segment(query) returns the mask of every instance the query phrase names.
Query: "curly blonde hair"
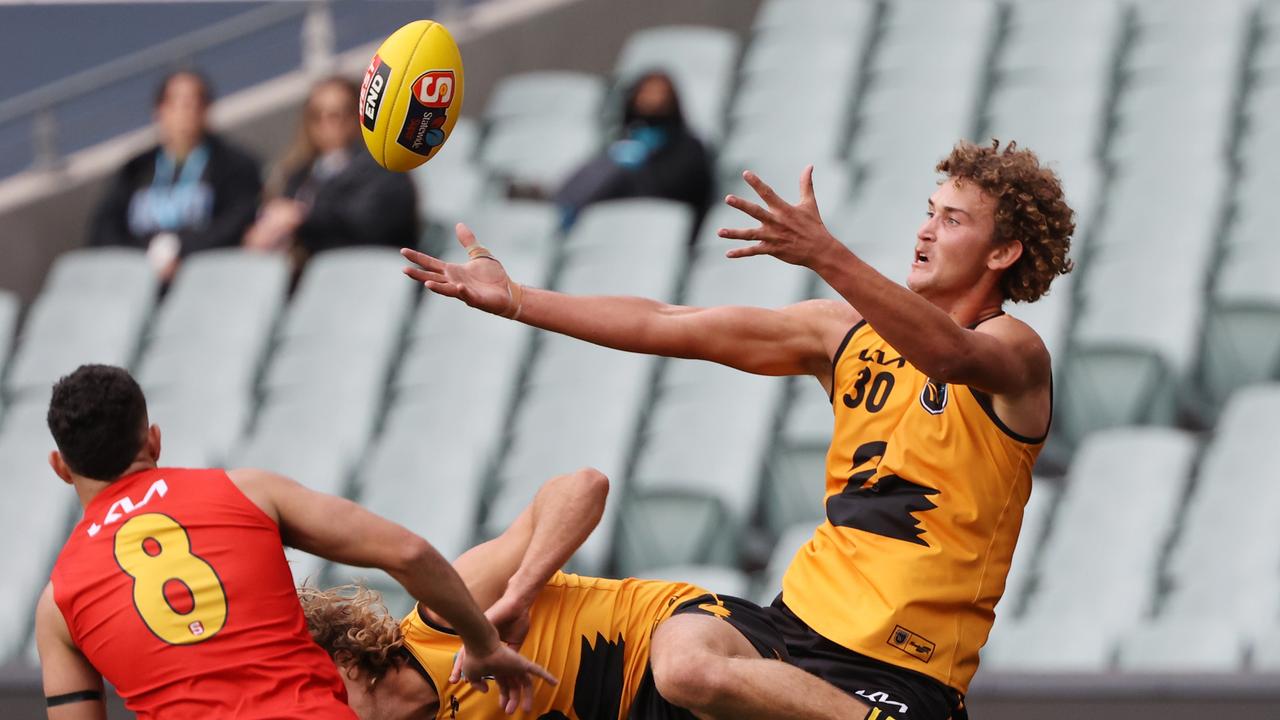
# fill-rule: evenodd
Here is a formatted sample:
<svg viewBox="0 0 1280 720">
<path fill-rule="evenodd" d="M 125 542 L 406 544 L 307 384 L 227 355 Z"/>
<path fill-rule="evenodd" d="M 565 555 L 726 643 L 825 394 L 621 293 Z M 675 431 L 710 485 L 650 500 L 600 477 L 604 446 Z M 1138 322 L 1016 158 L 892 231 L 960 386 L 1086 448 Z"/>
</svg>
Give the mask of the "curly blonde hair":
<svg viewBox="0 0 1280 720">
<path fill-rule="evenodd" d="M 1045 294 L 1054 278 L 1071 272 L 1075 264 L 1068 258 L 1071 236 L 1075 229 L 1074 212 L 1066 203 L 1061 182 L 1052 170 L 1041 165 L 1035 153 L 1010 142 L 1002 150 L 997 139 L 988 147 L 961 141 L 935 169 L 960 185 L 969 180 L 996 201 L 994 243 L 1020 242 L 1024 252 L 1000 279 L 1004 298 L 1018 302 L 1032 302 Z"/>
<path fill-rule="evenodd" d="M 297 590 L 309 631 L 314 641 L 324 649 L 338 665 L 353 667 L 365 673 L 371 680 L 380 678 L 389 670 L 399 666 L 403 661 L 400 651 L 405 641 L 398 622 L 391 616 L 384 603 L 381 594 L 363 585 L 349 584 L 324 590 L 305 586 Z"/>
</svg>

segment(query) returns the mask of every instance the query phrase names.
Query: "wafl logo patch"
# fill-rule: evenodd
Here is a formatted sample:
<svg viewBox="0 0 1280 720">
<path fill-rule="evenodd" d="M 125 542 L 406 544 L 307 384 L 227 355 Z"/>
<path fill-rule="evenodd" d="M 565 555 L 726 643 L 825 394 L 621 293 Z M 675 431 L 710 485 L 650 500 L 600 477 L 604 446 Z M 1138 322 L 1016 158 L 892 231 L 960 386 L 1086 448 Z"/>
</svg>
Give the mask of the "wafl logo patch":
<svg viewBox="0 0 1280 720">
<path fill-rule="evenodd" d="M 456 80 L 453 70 L 434 70 L 423 73 L 412 83 L 409 104 L 404 124 L 396 139 L 398 144 L 419 155 L 427 156 L 446 139 L 443 128 L 447 118 L 446 111 L 453 100 L 456 86 Z"/>
<path fill-rule="evenodd" d="M 934 380 L 930 378 L 920 393 L 919 400 L 921 405 L 929 414 L 940 415 L 946 408 L 949 396 L 948 385 Z"/>
</svg>

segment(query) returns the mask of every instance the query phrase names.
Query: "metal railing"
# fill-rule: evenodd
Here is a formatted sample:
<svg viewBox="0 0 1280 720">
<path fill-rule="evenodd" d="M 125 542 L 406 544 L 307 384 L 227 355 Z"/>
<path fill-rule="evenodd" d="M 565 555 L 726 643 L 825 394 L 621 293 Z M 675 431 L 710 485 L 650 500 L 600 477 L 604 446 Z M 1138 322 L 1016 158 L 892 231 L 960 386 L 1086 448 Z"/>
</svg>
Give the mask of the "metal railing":
<svg viewBox="0 0 1280 720">
<path fill-rule="evenodd" d="M 187 64 L 198 54 L 252 34 L 304 17 L 302 27 L 303 66 L 309 70 L 324 71 L 334 56 L 334 36 L 330 0 L 313 0 L 309 2 L 286 2 L 259 7 L 201 29 L 184 34 L 0 102 L 0 126 L 31 118 L 31 140 L 34 151 L 34 167 L 44 169 L 57 167 L 60 163 L 56 110 L 86 93 L 128 81 L 159 69 Z"/>
</svg>

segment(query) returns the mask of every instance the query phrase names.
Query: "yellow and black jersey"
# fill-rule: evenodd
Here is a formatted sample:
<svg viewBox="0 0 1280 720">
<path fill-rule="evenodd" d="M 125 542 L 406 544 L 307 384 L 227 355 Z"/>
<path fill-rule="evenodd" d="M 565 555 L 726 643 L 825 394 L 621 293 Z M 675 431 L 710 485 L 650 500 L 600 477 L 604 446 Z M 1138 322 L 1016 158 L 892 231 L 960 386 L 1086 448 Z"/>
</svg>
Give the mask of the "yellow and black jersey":
<svg viewBox="0 0 1280 720">
<path fill-rule="evenodd" d="M 703 597 L 715 600 L 706 590 L 683 583 L 630 579 L 612 580 L 557 573 L 546 585 L 531 609 L 531 627 L 520 652 L 559 678 L 558 686 L 536 682 L 533 718 L 595 720 L 625 719 L 643 684 L 648 682 L 650 637 L 654 628 L 687 602 Z M 479 693 L 464 682 L 448 683 L 454 659 L 461 646 L 458 636 L 446 628 L 433 626 L 415 610 L 401 621 L 406 650 L 419 662 L 440 694 L 438 718 L 452 720 L 506 719 L 493 693 Z"/>
<path fill-rule="evenodd" d="M 978 655 L 994 620 L 994 607 L 1001 597 L 1031 486 L 1032 468 L 1045 438 L 1023 437 L 1009 430 L 995 415 L 990 396 L 974 389 L 934 382 L 908 363 L 864 321 L 852 329 L 835 357 L 833 383 L 834 434 L 827 459 L 826 520 L 795 557 L 783 581 L 783 602 L 812 629 L 852 651 L 927 675 L 964 694 L 978 664 Z"/>
</svg>

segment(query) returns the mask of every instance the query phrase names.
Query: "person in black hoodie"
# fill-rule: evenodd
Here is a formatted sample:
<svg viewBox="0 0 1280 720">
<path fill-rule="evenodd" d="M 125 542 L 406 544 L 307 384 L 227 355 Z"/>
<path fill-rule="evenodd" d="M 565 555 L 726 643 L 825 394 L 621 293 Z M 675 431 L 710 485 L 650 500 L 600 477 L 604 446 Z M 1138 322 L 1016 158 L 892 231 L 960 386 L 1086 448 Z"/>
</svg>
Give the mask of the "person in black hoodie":
<svg viewBox="0 0 1280 720">
<path fill-rule="evenodd" d="M 212 94 L 208 83 L 198 72 L 183 70 L 169 74 L 159 85 L 154 101 L 154 116 L 160 145 L 130 160 L 112 180 L 90 223 L 88 244 L 96 246 L 116 245 L 144 248 L 163 283 L 170 281 L 182 258 L 200 250 L 237 245 L 254 216 L 262 189 L 258 161 L 208 131 L 207 116 Z"/>
<path fill-rule="evenodd" d="M 588 162 L 574 174 L 556 194 L 555 200 L 563 212 L 566 226 L 570 225 L 584 206 L 603 200 L 634 197 L 652 197 L 676 200 L 690 205 L 700 217 L 707 208 L 712 188 L 712 172 L 711 159 L 703 144 L 687 127 L 672 78 L 664 72 L 652 71 L 641 76 L 628 88 L 621 137 L 611 144 L 604 153 Z"/>
<path fill-rule="evenodd" d="M 397 248 L 417 241 L 417 199 L 415 186 L 409 176 L 380 168 L 362 144 L 356 110 L 359 87 L 349 79 L 335 76 L 318 82 L 309 93 L 296 139 L 269 182 L 269 199 L 243 239 L 246 247 L 256 250 L 289 252 L 298 269 L 310 255 L 332 248 L 356 245 L 383 245 Z"/>
</svg>

